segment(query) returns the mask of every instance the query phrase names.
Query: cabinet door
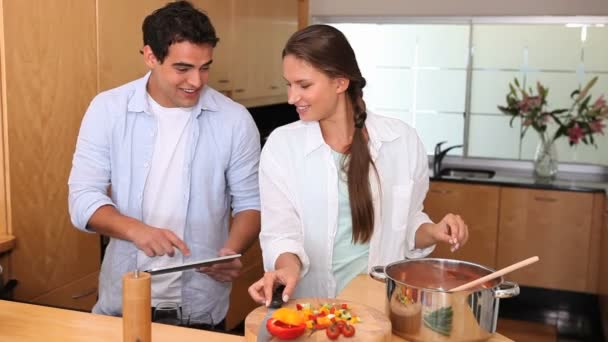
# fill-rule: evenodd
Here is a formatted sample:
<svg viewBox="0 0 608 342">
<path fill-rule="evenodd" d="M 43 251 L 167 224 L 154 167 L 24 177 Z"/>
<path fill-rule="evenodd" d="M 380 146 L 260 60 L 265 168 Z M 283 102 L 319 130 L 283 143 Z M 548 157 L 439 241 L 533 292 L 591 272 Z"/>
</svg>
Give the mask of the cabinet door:
<svg viewBox="0 0 608 342">
<path fill-rule="evenodd" d="M 143 76 L 148 71 L 140 51 L 143 47 L 142 23 L 145 17 L 166 4 L 168 0 L 97 0 L 99 55 L 99 90 L 101 91 L 113 88 Z"/>
<path fill-rule="evenodd" d="M 235 23 L 234 66 L 234 99 L 238 100 L 247 105 L 261 105 L 286 101 L 284 96 L 286 92 L 282 75 L 282 63 L 281 52 L 288 38 L 297 28 L 297 13 L 298 9 L 296 0 L 258 0 L 238 2 L 235 6 L 234 19 Z M 259 99 L 254 102 L 250 99 Z"/>
<path fill-rule="evenodd" d="M 605 209 L 603 217 L 603 227 L 601 235 L 600 254 L 599 287 L 598 291 L 599 293 L 599 302 L 601 314 L 601 319 L 605 334 L 608 332 L 608 198 L 605 201 Z"/>
<path fill-rule="evenodd" d="M 100 260 L 99 235 L 80 232 L 73 228 L 68 215 L 67 201 L 68 193 L 66 184 L 70 169 L 76 140 L 83 114 L 96 92 L 96 9 L 94 0 L 59 0 L 55 1 L 36 0 L 32 1 L 3 1 L 4 58 L 3 82 L 6 99 L 4 103 L 5 139 L 8 159 L 4 166 L 9 171 L 10 191 L 9 203 L 11 232 L 16 238 L 17 244 L 10 254 L 11 276 L 19 281 L 15 291 L 15 300 L 30 300 L 99 270 Z"/>
<path fill-rule="evenodd" d="M 42 305 L 47 305 L 56 307 L 74 309 L 86 311 L 91 311 L 97 300 L 99 271 L 93 273 L 41 296 L 33 299 L 32 302 Z"/>
<path fill-rule="evenodd" d="M 590 261 L 590 245 L 593 204 L 593 194 L 557 191 L 503 188 L 501 195 L 498 248 L 498 267 L 502 268 L 529 257 L 537 254 L 540 258 L 539 262 L 512 273 L 506 277 L 523 285 L 577 291 L 588 291 L 587 274 Z"/>
<path fill-rule="evenodd" d="M 259 24 L 263 17 L 258 17 L 257 1 L 237 1 L 234 10 L 234 42 L 232 52 L 234 57 L 233 62 L 233 98 L 238 101 L 257 97 L 260 90 L 259 78 L 256 78 L 256 68 L 264 62 L 260 57 L 264 52 L 260 46 L 265 40 L 265 38 Z"/>
<path fill-rule="evenodd" d="M 447 213 L 459 214 L 467 224 L 469 231 L 469 241 L 453 254 L 446 243 L 438 245 L 431 256 L 436 257 L 464 260 L 469 261 L 493 268 L 496 266 L 496 249 L 498 229 L 497 227 L 499 203 L 499 187 L 491 186 L 442 182 L 432 182 L 424 204 L 425 210 L 434 222 L 440 221 Z"/>
<path fill-rule="evenodd" d="M 231 91 L 233 86 L 232 82 L 231 65 L 232 67 L 233 56 L 230 52 L 233 48 L 234 41 L 233 22 L 234 0 L 192 0 L 192 4 L 207 13 L 216 31 L 216 35 L 221 39 L 215 48 L 213 54 L 213 62 L 210 71 L 208 84 L 213 88 L 224 93 L 226 95 L 231 95 Z"/>
<path fill-rule="evenodd" d="M 265 85 L 268 96 L 285 96 L 282 101 L 286 101 L 286 83 L 283 77 L 282 60 L 282 52 L 285 45 L 290 36 L 297 30 L 297 1 L 293 0 L 271 0 L 271 16 L 270 37 L 267 49 L 268 53 L 268 68 L 265 74 Z"/>
</svg>

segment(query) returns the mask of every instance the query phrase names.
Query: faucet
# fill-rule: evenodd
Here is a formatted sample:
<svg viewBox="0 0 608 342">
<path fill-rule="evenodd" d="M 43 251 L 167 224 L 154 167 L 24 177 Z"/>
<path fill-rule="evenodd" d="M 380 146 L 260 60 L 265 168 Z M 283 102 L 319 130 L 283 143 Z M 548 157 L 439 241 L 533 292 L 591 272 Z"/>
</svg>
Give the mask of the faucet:
<svg viewBox="0 0 608 342">
<path fill-rule="evenodd" d="M 441 166 L 443 159 L 448 152 L 453 149 L 463 147 L 463 145 L 457 145 L 451 146 L 445 149 L 446 150 L 441 150 L 441 145 L 442 145 L 448 141 L 443 141 L 436 144 L 434 152 L 433 165 L 433 176 L 435 177 L 439 177 L 440 175 L 441 170 Z"/>
</svg>

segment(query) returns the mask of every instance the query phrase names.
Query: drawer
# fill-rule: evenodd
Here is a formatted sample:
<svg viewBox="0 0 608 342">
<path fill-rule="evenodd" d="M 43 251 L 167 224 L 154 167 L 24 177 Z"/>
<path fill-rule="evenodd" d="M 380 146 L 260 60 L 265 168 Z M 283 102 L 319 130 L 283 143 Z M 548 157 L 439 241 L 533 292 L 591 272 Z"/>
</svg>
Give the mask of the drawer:
<svg viewBox="0 0 608 342">
<path fill-rule="evenodd" d="M 96 302 L 97 301 L 98 287 L 98 280 L 99 272 L 97 271 L 82 278 L 58 288 L 31 300 L 32 303 L 37 304 L 63 308 L 90 311 Z"/>
</svg>

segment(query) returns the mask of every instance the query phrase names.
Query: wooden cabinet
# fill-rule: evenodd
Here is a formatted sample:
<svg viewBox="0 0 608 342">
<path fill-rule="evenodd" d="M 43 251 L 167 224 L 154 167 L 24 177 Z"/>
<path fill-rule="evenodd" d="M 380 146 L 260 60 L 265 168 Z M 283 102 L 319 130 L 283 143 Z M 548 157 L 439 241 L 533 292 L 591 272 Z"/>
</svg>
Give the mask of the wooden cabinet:
<svg viewBox="0 0 608 342">
<path fill-rule="evenodd" d="M 493 268 L 496 266 L 496 250 L 498 230 L 499 186 L 476 185 L 447 182 L 432 182 L 424 204 L 425 210 L 434 222 L 439 222 L 448 212 L 460 215 L 467 224 L 470 234 L 468 243 L 455 252 L 451 252 L 446 244 L 438 245 L 431 256 L 435 257 L 465 260 Z"/>
<path fill-rule="evenodd" d="M 605 198 L 605 204 L 603 216 L 603 226 L 601 234 L 600 253 L 600 261 L 598 285 L 599 302 L 601 314 L 601 320 L 603 327 L 604 334 L 608 334 L 608 198 Z"/>
<path fill-rule="evenodd" d="M 100 265 L 99 236 L 79 232 L 71 226 L 67 206 L 67 182 L 77 135 L 83 113 L 97 90 L 96 0 L 23 1 L 5 0 L 0 8 L 3 22 L 2 41 L 2 100 L 4 133 L 2 150 L 6 159 L 3 165 L 4 179 L 8 180 L 7 191 L 2 193 L 7 209 L 1 220 L 7 223 L 2 228 L 16 237 L 17 243 L 9 255 L 9 273 L 4 279 L 15 278 L 20 282 L 15 290 L 15 299 L 29 301 L 84 278 L 98 270 Z"/>
<path fill-rule="evenodd" d="M 99 57 L 99 90 L 104 91 L 118 86 L 143 76 L 147 71 L 140 51 L 143 47 L 142 24 L 144 18 L 154 10 L 165 5 L 168 0 L 98 0 L 97 5 L 97 12 L 98 28 L 97 32 Z"/>
<path fill-rule="evenodd" d="M 232 329 L 245 319 L 246 316 L 257 307 L 261 305 L 253 301 L 248 292 L 249 286 L 262 277 L 264 273 L 261 248 L 258 240 L 244 253 L 241 259 L 243 266 L 241 274 L 233 283 L 230 298 L 230 306 L 226 318 L 226 329 Z"/>
<path fill-rule="evenodd" d="M 208 85 L 228 96 L 232 96 L 233 84 L 232 80 L 234 76 L 233 66 L 237 56 L 233 52 L 235 41 L 235 36 L 233 18 L 236 4 L 234 0 L 192 0 L 191 3 L 208 14 L 213 25 L 220 40 L 213 52 L 213 62 L 210 71 Z"/>
<path fill-rule="evenodd" d="M 605 313 L 608 323 L 608 204 L 604 193 L 594 193 L 542 190 L 462 183 L 433 181 L 425 201 L 425 210 L 435 222 L 449 212 L 461 215 L 468 225 L 470 233 L 469 242 L 457 252 L 451 253 L 446 245 L 439 245 L 431 256 L 470 261 L 498 269 L 535 255 L 540 256 L 540 262 L 509 274 L 506 278 L 517 281 L 520 285 L 600 294 L 605 304 Z"/>
<path fill-rule="evenodd" d="M 99 272 L 94 272 L 86 276 L 43 295 L 32 299 L 31 302 L 42 305 L 46 305 L 63 308 L 78 309 L 76 310 L 90 311 L 97 300 L 99 275 Z"/>
<path fill-rule="evenodd" d="M 601 211 L 603 200 L 603 194 L 596 195 L 589 193 L 509 188 L 503 187 L 501 197 L 498 243 L 497 268 L 504 267 L 531 256 L 539 255 L 540 262 L 512 273 L 506 277 L 523 285 L 584 292 L 597 292 L 597 267 L 599 256 L 599 230 L 601 226 Z"/>
<path fill-rule="evenodd" d="M 256 1 L 239 2 L 234 11 L 234 16 L 233 65 L 233 99 L 247 106 L 252 106 L 283 102 L 286 102 L 286 88 L 282 76 L 282 62 L 281 53 L 285 43 L 291 34 L 297 30 L 297 17 L 298 5 L 296 0 L 260 0 Z"/>
</svg>

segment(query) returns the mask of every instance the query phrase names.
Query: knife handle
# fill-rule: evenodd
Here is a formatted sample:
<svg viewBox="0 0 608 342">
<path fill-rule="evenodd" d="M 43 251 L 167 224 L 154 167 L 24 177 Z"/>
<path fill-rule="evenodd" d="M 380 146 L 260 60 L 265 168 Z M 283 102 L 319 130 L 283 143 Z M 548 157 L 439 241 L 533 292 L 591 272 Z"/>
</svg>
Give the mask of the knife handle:
<svg viewBox="0 0 608 342">
<path fill-rule="evenodd" d="M 274 309 L 279 308 L 282 306 L 283 302 L 282 298 L 284 289 L 285 289 L 285 285 L 281 284 L 282 285 L 279 285 L 273 290 L 272 297 L 271 301 L 268 307 Z"/>
</svg>

